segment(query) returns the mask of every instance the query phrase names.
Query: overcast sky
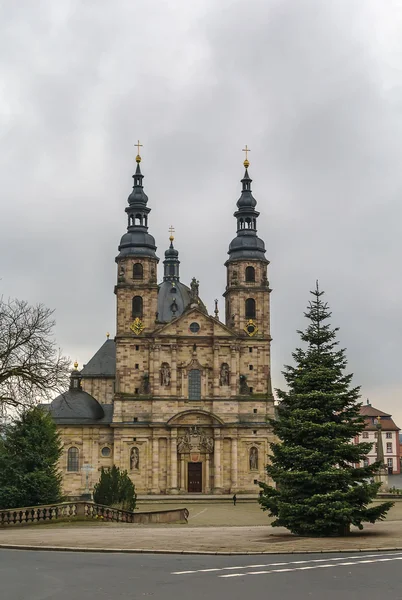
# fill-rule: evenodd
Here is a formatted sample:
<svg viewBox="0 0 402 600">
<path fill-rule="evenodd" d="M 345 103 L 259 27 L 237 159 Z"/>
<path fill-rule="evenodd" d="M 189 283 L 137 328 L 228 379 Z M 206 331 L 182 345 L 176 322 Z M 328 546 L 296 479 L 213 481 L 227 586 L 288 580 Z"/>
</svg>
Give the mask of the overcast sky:
<svg viewBox="0 0 402 600">
<path fill-rule="evenodd" d="M 218 297 L 223 320 L 226 249 L 235 234 L 234 208 L 239 196 L 244 144 L 250 147 L 252 187 L 261 213 L 257 227 L 266 244 L 272 290 L 272 362 L 274 387 L 284 385 L 280 370 L 299 341 L 295 330 L 305 327 L 304 310 L 317 277 L 330 303 L 341 346 L 346 347 L 355 385 L 362 385 L 362 396 L 382 410 L 391 412 L 402 428 L 402 275 L 402 4 L 401 0 L 104 0 L 3 0 L 0 4 L 0 89 L 1 149 L 0 286 L 3 295 L 41 302 L 56 310 L 57 342 L 71 358 L 85 364 L 115 327 L 115 258 L 119 241 L 126 228 L 125 207 L 135 163 L 135 141 L 141 139 L 145 190 L 149 197 L 151 233 L 155 236 L 161 261 L 168 242 L 168 227 L 174 225 L 181 262 L 181 280 L 188 284 L 193 275 L 200 279 L 200 294 L 212 314 L 214 297 Z"/>
</svg>

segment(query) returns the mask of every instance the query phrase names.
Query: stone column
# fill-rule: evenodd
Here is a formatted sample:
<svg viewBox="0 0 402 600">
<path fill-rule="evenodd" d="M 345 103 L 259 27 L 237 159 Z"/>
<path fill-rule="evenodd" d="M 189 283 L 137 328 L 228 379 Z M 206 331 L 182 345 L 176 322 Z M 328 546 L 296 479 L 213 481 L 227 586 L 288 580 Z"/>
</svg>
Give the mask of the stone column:
<svg viewBox="0 0 402 600">
<path fill-rule="evenodd" d="M 236 492 L 238 477 L 238 441 L 236 436 L 231 439 L 231 492 Z"/>
<path fill-rule="evenodd" d="M 214 429 L 214 489 L 214 493 L 218 494 L 222 493 L 222 476 L 221 453 L 221 447 L 222 443 L 221 434 L 221 428 Z"/>
<path fill-rule="evenodd" d="M 236 348 L 235 346 L 231 346 L 231 367 L 230 378 L 231 396 L 235 396 L 238 395 L 238 374 L 236 366 L 237 361 L 236 360 Z"/>
<path fill-rule="evenodd" d="M 210 483 L 210 455 L 206 453 L 205 468 L 205 485 L 204 490 L 205 488 L 205 493 L 207 494 L 211 492 Z"/>
<path fill-rule="evenodd" d="M 180 491 L 181 493 L 186 491 L 185 486 L 185 457 L 183 453 L 180 456 L 180 482 Z"/>
<path fill-rule="evenodd" d="M 215 397 L 219 397 L 219 393 L 220 389 L 219 384 L 219 347 L 218 345 L 214 345 L 213 350 L 213 396 Z"/>
<path fill-rule="evenodd" d="M 172 343 L 171 348 L 171 380 L 170 395 L 175 396 L 177 395 L 177 345 Z"/>
<path fill-rule="evenodd" d="M 157 494 L 159 493 L 159 441 L 154 431 L 152 443 L 152 493 Z"/>
<path fill-rule="evenodd" d="M 170 447 L 170 474 L 171 478 L 170 487 L 170 494 L 178 494 L 177 485 L 177 428 L 171 428 Z"/>
</svg>

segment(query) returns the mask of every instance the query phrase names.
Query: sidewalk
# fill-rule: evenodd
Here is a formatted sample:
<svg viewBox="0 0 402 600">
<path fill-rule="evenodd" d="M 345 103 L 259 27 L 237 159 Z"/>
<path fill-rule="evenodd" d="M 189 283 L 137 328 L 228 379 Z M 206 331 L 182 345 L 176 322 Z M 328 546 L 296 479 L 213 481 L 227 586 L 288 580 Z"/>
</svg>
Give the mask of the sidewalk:
<svg viewBox="0 0 402 600">
<path fill-rule="evenodd" d="M 364 550 L 377 550 L 402 549 L 402 521 L 388 521 L 371 525 L 367 525 L 363 531 L 354 530 L 347 538 L 299 538 L 292 535 L 283 528 L 273 528 L 269 526 L 220 527 L 158 526 L 151 527 L 116 523 L 104 524 L 65 524 L 26 526 L 0 529 L 0 547 L 11 547 L 45 549 L 127 552 L 204 553 L 243 554 L 311 552 L 354 552 Z"/>
</svg>

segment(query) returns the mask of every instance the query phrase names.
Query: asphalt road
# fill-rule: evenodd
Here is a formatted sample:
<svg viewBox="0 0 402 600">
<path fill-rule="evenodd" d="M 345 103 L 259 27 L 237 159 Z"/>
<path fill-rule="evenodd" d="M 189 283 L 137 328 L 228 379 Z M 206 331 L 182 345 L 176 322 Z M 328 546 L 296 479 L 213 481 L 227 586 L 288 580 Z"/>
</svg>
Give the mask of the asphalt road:
<svg viewBox="0 0 402 600">
<path fill-rule="evenodd" d="M 0 600 L 118 600 L 151 598 L 155 600 L 230 600 L 272 598 L 281 600 L 377 600 L 382 597 L 392 600 L 402 600 L 402 552 L 381 552 L 341 554 L 229 556 L 108 554 L 94 553 L 42 552 L 0 550 Z"/>
</svg>

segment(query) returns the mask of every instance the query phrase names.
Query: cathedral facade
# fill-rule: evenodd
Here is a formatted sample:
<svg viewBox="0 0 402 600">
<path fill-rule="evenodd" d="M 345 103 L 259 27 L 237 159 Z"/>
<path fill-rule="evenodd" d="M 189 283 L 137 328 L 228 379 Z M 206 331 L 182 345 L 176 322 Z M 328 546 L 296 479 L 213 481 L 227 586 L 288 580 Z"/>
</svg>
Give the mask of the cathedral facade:
<svg viewBox="0 0 402 600">
<path fill-rule="evenodd" d="M 221 322 L 216 306 L 212 317 L 199 296 L 199 282 L 194 277 L 189 287 L 181 282 L 179 254 L 172 235 L 163 262 L 163 279 L 158 283 L 158 261 L 155 240 L 148 230 L 150 211 L 140 166 L 141 158 L 137 154 L 133 188 L 126 209 L 127 231 L 121 239 L 116 260 L 116 335 L 114 340 L 108 338 L 91 360 L 79 371 L 77 363 L 71 375 L 70 389 L 53 401 L 50 410 L 61 434 L 64 450 L 61 463 L 65 496 L 73 497 L 90 492 L 99 477 L 99 468 L 115 465 L 129 472 L 138 494 L 185 494 L 258 493 L 258 481 L 268 481 L 265 471 L 272 435 L 268 420 L 274 413 L 270 367 L 270 292 L 264 242 L 257 235 L 258 216 L 246 159 L 241 194 L 234 214 L 237 232 L 230 244 L 226 262 L 225 317 Z"/>
</svg>

